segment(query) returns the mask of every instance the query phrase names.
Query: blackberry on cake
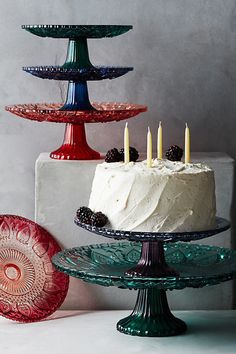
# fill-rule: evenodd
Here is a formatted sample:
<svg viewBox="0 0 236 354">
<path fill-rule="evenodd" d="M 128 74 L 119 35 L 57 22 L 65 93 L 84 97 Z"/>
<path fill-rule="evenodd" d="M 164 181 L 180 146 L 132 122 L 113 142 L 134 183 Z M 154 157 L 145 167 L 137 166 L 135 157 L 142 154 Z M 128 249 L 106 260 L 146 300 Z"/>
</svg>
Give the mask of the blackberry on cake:
<svg viewBox="0 0 236 354">
<path fill-rule="evenodd" d="M 172 145 L 166 152 L 166 158 L 171 161 L 181 161 L 183 154 L 183 149 L 176 145 Z"/>
<path fill-rule="evenodd" d="M 93 213 L 91 217 L 91 223 L 92 225 L 97 227 L 101 227 L 105 226 L 108 220 L 107 216 L 105 215 L 101 212 L 95 212 L 97 213 Z"/>
<path fill-rule="evenodd" d="M 76 214 L 78 219 L 81 223 L 90 224 L 91 224 L 91 220 L 93 213 L 91 209 L 87 207 L 83 206 L 78 209 Z"/>
<path fill-rule="evenodd" d="M 105 162 L 110 163 L 114 162 L 118 162 L 122 160 L 121 154 L 120 153 L 117 148 L 112 148 L 114 149 L 109 150 L 106 155 L 105 158 Z"/>
<path fill-rule="evenodd" d="M 131 147 L 129 148 L 130 160 L 131 161 L 136 162 L 138 160 L 139 156 L 139 154 L 137 150 L 135 149 L 137 148 Z M 124 161 L 124 149 L 123 147 L 120 151 L 121 159 L 120 161 Z"/>
</svg>

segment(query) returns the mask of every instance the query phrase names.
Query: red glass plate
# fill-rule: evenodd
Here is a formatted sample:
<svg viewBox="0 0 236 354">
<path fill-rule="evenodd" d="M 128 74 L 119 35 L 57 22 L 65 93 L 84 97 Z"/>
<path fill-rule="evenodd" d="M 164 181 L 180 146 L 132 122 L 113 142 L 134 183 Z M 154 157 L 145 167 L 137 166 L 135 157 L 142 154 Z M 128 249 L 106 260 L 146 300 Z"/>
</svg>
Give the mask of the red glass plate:
<svg viewBox="0 0 236 354">
<path fill-rule="evenodd" d="M 89 110 L 60 110 L 62 104 L 49 103 L 29 104 L 22 104 L 4 107 L 6 110 L 18 116 L 28 119 L 38 121 L 45 121 L 59 123 L 67 123 L 64 137 L 64 141 L 61 147 L 50 153 L 50 157 L 54 159 L 79 160 L 92 160 L 100 158 L 100 154 L 89 147 L 86 138 L 84 123 L 95 123 L 102 122 L 117 121 L 131 118 L 139 114 L 139 113 L 147 111 L 147 107 L 143 105 L 132 104 L 128 103 L 100 103 L 92 102 L 92 104 L 95 109 Z"/>
<path fill-rule="evenodd" d="M 95 110 L 79 111 L 63 111 L 59 110 L 62 104 L 49 103 L 29 104 L 21 104 L 10 106 L 6 106 L 6 110 L 14 114 L 27 119 L 39 121 L 44 121 L 62 123 L 72 123 L 76 124 L 85 123 L 95 123 L 102 122 L 117 121 L 127 119 L 135 116 L 142 112 L 146 112 L 147 106 L 128 103 L 101 103 L 91 102 Z"/>
<path fill-rule="evenodd" d="M 0 215 L 0 314 L 12 320 L 23 322 L 31 322 L 38 321 L 52 314 L 63 302 L 67 294 L 69 282 L 69 277 L 57 271 L 53 266 L 51 262 L 51 257 L 61 250 L 58 244 L 48 232 L 34 222 L 20 216 L 8 215 Z"/>
</svg>

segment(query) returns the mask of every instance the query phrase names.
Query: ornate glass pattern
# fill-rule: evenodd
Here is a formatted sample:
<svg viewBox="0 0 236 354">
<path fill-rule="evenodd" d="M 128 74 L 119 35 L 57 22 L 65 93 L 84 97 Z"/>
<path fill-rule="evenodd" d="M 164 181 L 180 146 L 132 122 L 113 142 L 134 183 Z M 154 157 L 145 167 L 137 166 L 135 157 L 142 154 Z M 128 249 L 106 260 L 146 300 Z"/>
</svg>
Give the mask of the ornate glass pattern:
<svg viewBox="0 0 236 354">
<path fill-rule="evenodd" d="M 62 80 L 83 81 L 100 80 L 109 79 L 113 79 L 124 75 L 128 72 L 134 69 L 131 67 L 98 67 L 78 68 L 79 69 L 73 68 L 67 68 L 60 66 L 37 66 L 33 67 L 32 66 L 28 67 L 23 67 L 23 70 L 37 77 L 44 79 Z"/>
<path fill-rule="evenodd" d="M 66 250 L 59 253 L 53 257 L 53 264 L 60 270 L 70 275 L 84 280 L 93 283 L 105 286 L 116 286 L 121 288 L 136 289 L 153 288 L 166 290 L 181 289 L 188 287 L 198 288 L 208 285 L 214 285 L 232 279 L 236 276 L 236 251 L 218 247 L 194 244 L 176 243 L 175 244 L 169 243 L 164 246 L 166 262 L 169 266 L 174 268 L 179 272 L 179 276 L 151 278 L 125 275 L 126 271 L 137 264 L 140 257 L 141 247 L 140 243 L 120 242 L 122 243 L 101 244 L 75 248 Z"/>
<path fill-rule="evenodd" d="M 10 215 L 0 215 L 0 314 L 10 319 L 22 322 L 31 322 L 40 320 L 50 315 L 61 305 L 64 300 L 68 290 L 69 280 L 68 276 L 55 270 L 51 261 L 52 256 L 61 250 L 58 244 L 47 231 L 35 223 L 22 217 Z"/>
<path fill-rule="evenodd" d="M 142 112 L 146 112 L 147 108 L 146 106 L 127 103 L 99 103 L 91 102 L 95 110 L 79 111 L 64 111 L 60 110 L 63 104 L 47 103 L 25 104 L 21 104 L 10 106 L 5 106 L 6 110 L 14 114 L 27 119 L 38 121 L 43 121 L 59 123 L 72 123 L 76 124 L 85 123 L 92 123 L 105 122 L 118 121 L 130 118 L 135 116 Z"/>
<path fill-rule="evenodd" d="M 120 35 L 132 29 L 132 25 L 43 25 L 37 24 L 39 25 L 22 25 L 22 28 L 31 33 L 38 36 L 42 37 L 65 38 L 77 38 L 82 37 L 91 38 L 95 38 L 112 37 Z"/>
<path fill-rule="evenodd" d="M 212 236 L 225 231 L 230 228 L 230 223 L 225 219 L 218 217 L 216 219 L 216 225 L 215 229 L 211 230 L 200 231 L 192 232 L 156 232 L 158 233 L 132 231 L 116 230 L 110 229 L 106 227 L 101 228 L 81 223 L 76 217 L 74 220 L 77 225 L 91 232 L 105 237 L 119 240 L 140 241 L 155 241 L 174 242 L 181 241 L 188 242 L 193 240 L 197 240 Z"/>
</svg>

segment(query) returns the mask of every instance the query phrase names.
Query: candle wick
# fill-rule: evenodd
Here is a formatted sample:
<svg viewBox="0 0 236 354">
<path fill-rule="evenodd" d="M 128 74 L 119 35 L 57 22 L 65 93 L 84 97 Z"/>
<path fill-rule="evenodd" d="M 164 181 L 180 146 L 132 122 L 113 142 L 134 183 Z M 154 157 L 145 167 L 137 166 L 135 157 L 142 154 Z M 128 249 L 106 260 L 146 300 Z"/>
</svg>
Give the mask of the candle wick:
<svg viewBox="0 0 236 354">
<path fill-rule="evenodd" d="M 188 128 L 188 124 L 186 122 L 186 128 Z"/>
<path fill-rule="evenodd" d="M 162 123 L 160 120 L 159 125 L 161 128 Z"/>
<path fill-rule="evenodd" d="M 125 127 L 128 128 L 128 123 L 127 121 Z"/>
</svg>

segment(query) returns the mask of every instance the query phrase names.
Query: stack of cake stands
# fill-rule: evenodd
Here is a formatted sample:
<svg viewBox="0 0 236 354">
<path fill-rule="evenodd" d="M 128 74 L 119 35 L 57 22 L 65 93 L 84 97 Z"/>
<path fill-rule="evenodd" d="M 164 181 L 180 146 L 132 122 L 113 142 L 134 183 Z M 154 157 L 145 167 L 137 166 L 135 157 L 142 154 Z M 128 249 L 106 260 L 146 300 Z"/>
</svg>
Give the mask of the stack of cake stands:
<svg viewBox="0 0 236 354">
<path fill-rule="evenodd" d="M 227 220 L 217 217 L 215 228 L 208 231 L 164 233 L 137 232 L 112 230 L 106 227 L 100 228 L 81 223 L 76 217 L 75 222 L 78 226 L 98 235 L 118 240 L 127 240 L 123 242 L 91 245 L 64 250 L 53 257 L 53 263 L 58 270 L 87 282 L 104 286 L 114 286 L 124 289 L 133 289 L 138 290 L 137 302 L 130 316 L 120 320 L 117 324 L 118 331 L 127 334 L 139 336 L 168 336 L 177 335 L 185 332 L 187 328 L 186 324 L 172 314 L 169 308 L 166 295 L 166 290 L 182 289 L 186 287 L 200 288 L 204 286 L 213 285 L 232 279 L 236 277 L 236 252 L 229 249 L 205 245 L 191 244 L 187 242 L 213 236 L 226 230 L 231 226 Z"/>
<path fill-rule="evenodd" d="M 43 79 L 64 80 L 69 82 L 68 87 L 66 101 L 64 104 L 50 103 L 20 104 L 6 107 L 6 110 L 20 117 L 41 122 L 67 123 L 62 146 L 55 151 L 50 153 L 50 157 L 56 159 L 79 160 L 91 160 L 100 158 L 100 154 L 89 147 L 86 138 L 85 127 L 85 123 L 102 123 L 114 121 L 126 120 L 148 110 L 146 106 L 128 103 L 106 102 L 98 103 L 94 102 L 90 103 L 87 85 L 87 81 L 113 79 L 121 76 L 132 70 L 132 67 L 119 67 L 93 66 L 90 61 L 87 43 L 87 38 L 93 38 L 114 37 L 122 34 L 130 30 L 133 26 L 125 25 L 24 25 L 22 28 L 35 35 L 42 37 L 60 38 L 69 39 L 66 60 L 62 66 L 36 66 L 24 67 L 23 70 L 35 76 Z"/>
</svg>

